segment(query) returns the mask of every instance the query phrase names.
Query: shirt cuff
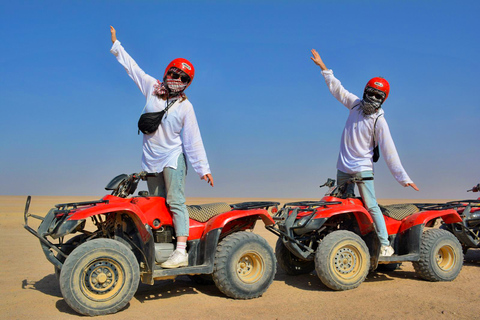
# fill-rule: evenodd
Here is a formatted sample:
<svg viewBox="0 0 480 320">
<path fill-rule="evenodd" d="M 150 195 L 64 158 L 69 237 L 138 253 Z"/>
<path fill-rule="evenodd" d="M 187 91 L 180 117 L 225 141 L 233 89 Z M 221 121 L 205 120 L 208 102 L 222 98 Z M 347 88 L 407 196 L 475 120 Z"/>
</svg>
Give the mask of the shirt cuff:
<svg viewBox="0 0 480 320">
<path fill-rule="evenodd" d="M 113 43 L 113 44 L 110 50 L 110 52 L 116 56 L 118 55 L 118 51 L 121 45 L 121 42 L 117 40 Z"/>
<path fill-rule="evenodd" d="M 322 70 L 321 72 L 323 76 L 329 75 L 333 75 L 333 70 L 329 69 L 327 70 Z"/>
</svg>

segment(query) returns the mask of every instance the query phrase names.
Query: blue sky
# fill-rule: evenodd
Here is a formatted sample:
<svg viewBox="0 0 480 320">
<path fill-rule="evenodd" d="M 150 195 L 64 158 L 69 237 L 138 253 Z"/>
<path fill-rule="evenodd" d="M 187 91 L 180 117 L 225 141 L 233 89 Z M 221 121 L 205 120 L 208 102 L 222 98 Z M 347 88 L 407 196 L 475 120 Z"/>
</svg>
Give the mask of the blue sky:
<svg viewBox="0 0 480 320">
<path fill-rule="evenodd" d="M 388 123 L 403 165 L 421 192 L 400 186 L 391 175 L 382 158 L 375 167 L 377 197 L 382 198 L 467 198 L 475 196 L 464 191 L 480 182 L 478 162 L 480 158 L 479 137 L 480 111 L 478 99 L 480 46 L 478 21 L 479 1 L 288 1 L 0 1 L 1 66 L 0 101 L 2 113 L 0 120 L 0 195 L 102 195 L 109 180 L 118 174 L 141 171 L 141 136 L 137 135 L 136 123 L 144 105 L 144 97 L 110 52 L 110 24 L 116 28 L 118 38 L 144 71 L 155 77 L 161 77 L 168 62 L 177 57 L 188 58 L 196 68 L 195 80 L 186 92 L 195 109 L 216 186 L 211 188 L 191 169 L 187 178 L 186 196 L 274 198 L 282 197 L 319 198 L 325 193 L 317 187 L 329 177 L 334 178 L 341 134 L 348 113 L 346 109 L 330 95 L 318 68 L 310 59 L 312 47 L 317 49 L 326 63 L 349 91 L 361 96 L 366 82 L 372 77 L 383 76 L 391 83 L 391 93 L 384 107 Z"/>
</svg>

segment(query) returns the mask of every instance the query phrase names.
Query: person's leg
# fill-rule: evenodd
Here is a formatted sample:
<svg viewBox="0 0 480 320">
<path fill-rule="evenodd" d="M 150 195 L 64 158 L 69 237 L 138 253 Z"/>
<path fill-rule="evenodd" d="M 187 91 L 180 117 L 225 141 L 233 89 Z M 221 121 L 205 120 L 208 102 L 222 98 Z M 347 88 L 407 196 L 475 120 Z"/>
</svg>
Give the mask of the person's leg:
<svg viewBox="0 0 480 320">
<path fill-rule="evenodd" d="M 172 217 L 176 235 L 177 243 L 176 250 L 168 260 L 161 265 L 163 268 L 174 268 L 188 265 L 188 254 L 186 254 L 186 243 L 189 233 L 189 218 L 187 209 L 185 203 L 185 196 L 184 192 L 185 186 L 186 164 L 183 155 L 180 155 L 177 162 L 177 169 L 169 168 L 165 168 L 163 172 L 166 192 L 166 202 L 169 206 L 172 213 Z"/>
<path fill-rule="evenodd" d="M 350 179 L 355 176 L 338 170 L 337 171 L 337 186 L 341 186 L 346 183 L 347 183 L 349 179 Z M 351 183 L 349 183 L 346 185 L 345 194 L 354 194 L 354 188 L 355 184 Z"/>
<path fill-rule="evenodd" d="M 364 180 L 364 181 L 357 183 L 358 188 L 361 196 L 368 211 L 371 215 L 376 227 L 376 230 L 382 246 L 390 246 L 390 243 L 388 239 L 388 234 L 385 222 L 384 217 L 377 203 L 375 193 L 373 180 Z M 373 177 L 373 171 L 366 171 L 357 174 L 357 177 L 362 178 L 369 177 Z"/>
<path fill-rule="evenodd" d="M 157 196 L 161 197 L 166 198 L 165 182 L 164 179 L 163 172 L 157 173 L 157 177 L 148 177 L 147 179 L 147 183 L 149 194 L 149 195 L 153 196 Z"/>
</svg>

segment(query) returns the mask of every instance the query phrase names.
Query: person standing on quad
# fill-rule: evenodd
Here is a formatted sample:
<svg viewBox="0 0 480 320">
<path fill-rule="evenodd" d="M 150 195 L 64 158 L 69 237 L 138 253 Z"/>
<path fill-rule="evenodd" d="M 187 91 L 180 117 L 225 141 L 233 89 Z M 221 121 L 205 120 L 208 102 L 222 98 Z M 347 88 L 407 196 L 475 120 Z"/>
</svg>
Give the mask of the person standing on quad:
<svg viewBox="0 0 480 320">
<path fill-rule="evenodd" d="M 149 177 L 147 181 L 149 194 L 164 197 L 173 215 L 173 221 L 177 240 L 176 249 L 168 259 L 160 266 L 164 268 L 174 268 L 188 266 L 188 255 L 186 251 L 186 244 L 189 234 L 189 217 L 185 202 L 185 180 L 187 168 L 184 152 L 198 175 L 213 187 L 214 184 L 193 107 L 183 91 L 192 83 L 194 75 L 194 67 L 188 60 L 180 58 L 174 60 L 167 66 L 163 78 L 163 82 L 152 77 L 144 72 L 124 49 L 116 37 L 116 30 L 111 26 L 111 38 L 113 45 L 110 51 L 117 59 L 137 85 L 146 99 L 145 111 L 150 113 L 167 110 L 157 130 L 150 134 L 143 134 L 143 145 L 142 170 L 151 173 L 158 173 L 156 177 Z M 183 143 L 180 135 L 183 130 Z"/>
<path fill-rule="evenodd" d="M 410 178 L 402 166 L 381 107 L 383 103 L 388 97 L 390 89 L 389 83 L 383 78 L 377 77 L 370 80 L 365 87 L 362 100 L 344 88 L 339 80 L 334 77 L 333 72 L 327 68 L 316 50 L 311 49 L 313 62 L 321 68 L 321 72 L 332 95 L 340 102 L 350 110 L 349 115 L 342 136 L 340 151 L 337 163 L 337 185 L 341 185 L 352 178 L 368 178 L 357 183 L 361 197 L 375 224 L 377 233 L 381 243 L 381 256 L 393 256 L 394 250 L 390 244 L 384 218 L 376 200 L 373 179 L 373 168 L 375 143 L 379 146 L 388 167 L 396 180 L 405 187 L 409 186 L 418 191 L 417 187 Z M 347 193 L 353 193 L 354 185 L 349 183 Z"/>
</svg>

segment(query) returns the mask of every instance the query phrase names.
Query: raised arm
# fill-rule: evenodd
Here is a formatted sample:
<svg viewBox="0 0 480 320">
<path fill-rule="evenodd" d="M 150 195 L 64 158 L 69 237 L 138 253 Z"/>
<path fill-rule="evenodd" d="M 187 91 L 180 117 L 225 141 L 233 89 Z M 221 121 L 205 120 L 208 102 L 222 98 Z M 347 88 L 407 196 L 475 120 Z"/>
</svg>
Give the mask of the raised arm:
<svg viewBox="0 0 480 320">
<path fill-rule="evenodd" d="M 150 93 L 152 89 L 154 84 L 156 83 L 156 79 L 150 76 L 143 71 L 138 65 L 135 61 L 125 50 L 121 44 L 117 39 L 116 35 L 116 31 L 113 26 L 110 27 L 111 35 L 111 39 L 113 44 L 110 52 L 116 56 L 118 62 L 125 68 L 127 73 L 137 85 L 143 94 L 146 96 Z"/>
<path fill-rule="evenodd" d="M 313 56 L 311 59 L 315 64 L 321 68 L 321 72 L 325 79 L 328 88 L 332 95 L 340 102 L 349 109 L 351 109 L 360 102 L 360 99 L 355 95 L 351 93 L 344 88 L 339 80 L 333 75 L 333 71 L 327 68 L 317 51 L 312 48 L 311 52 Z"/>
</svg>

